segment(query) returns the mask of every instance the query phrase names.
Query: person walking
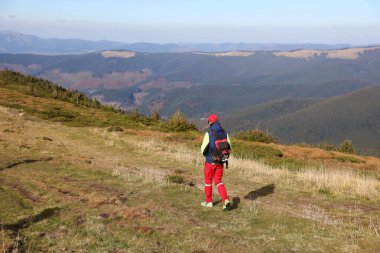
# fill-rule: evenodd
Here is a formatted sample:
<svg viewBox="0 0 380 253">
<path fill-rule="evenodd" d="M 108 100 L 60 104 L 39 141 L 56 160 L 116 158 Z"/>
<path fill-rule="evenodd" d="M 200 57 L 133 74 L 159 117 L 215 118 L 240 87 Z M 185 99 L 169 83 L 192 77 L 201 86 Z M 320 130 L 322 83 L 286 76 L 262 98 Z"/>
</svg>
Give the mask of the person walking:
<svg viewBox="0 0 380 253">
<path fill-rule="evenodd" d="M 208 118 L 209 130 L 205 133 L 201 147 L 201 153 L 205 156 L 204 175 L 204 180 L 205 184 L 204 189 L 205 197 L 205 201 L 201 203 L 202 206 L 207 207 L 213 207 L 212 196 L 212 182 L 214 179 L 214 183 L 217 188 L 219 193 L 222 198 L 223 206 L 223 210 L 226 211 L 231 210 L 232 205 L 228 197 L 226 188 L 222 181 L 224 164 L 228 165 L 228 158 L 230 153 L 231 147 L 231 142 L 228 133 L 224 130 L 219 122 L 219 117 L 215 114 L 211 114 Z"/>
</svg>

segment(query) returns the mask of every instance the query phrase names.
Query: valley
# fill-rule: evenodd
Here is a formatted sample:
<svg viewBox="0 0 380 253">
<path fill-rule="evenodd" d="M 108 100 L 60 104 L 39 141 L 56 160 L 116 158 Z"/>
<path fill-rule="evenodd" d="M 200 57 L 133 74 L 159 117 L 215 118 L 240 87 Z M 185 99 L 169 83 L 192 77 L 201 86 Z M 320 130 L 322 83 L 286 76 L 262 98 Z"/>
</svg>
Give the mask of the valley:
<svg viewBox="0 0 380 253">
<path fill-rule="evenodd" d="M 258 52 L 235 51 L 220 53 L 203 53 L 197 52 L 175 53 L 141 53 L 124 50 L 114 51 L 103 51 L 77 55 L 0 54 L 0 69 L 11 69 L 26 74 L 47 79 L 68 88 L 84 92 L 102 102 L 130 111 L 137 109 L 140 113 L 148 115 L 157 111 L 165 119 L 177 111 L 181 111 L 201 128 L 203 127 L 199 120 L 213 112 L 220 114 L 225 120 L 231 131 L 246 130 L 250 128 L 260 127 L 273 133 L 284 143 L 303 143 L 318 144 L 325 141 L 337 144 L 346 139 L 352 140 L 360 154 L 379 155 L 378 130 L 377 122 L 379 107 L 377 96 L 365 97 L 365 103 L 358 102 L 354 107 L 354 99 L 343 99 L 349 94 L 363 101 L 368 87 L 379 87 L 380 49 L 376 46 L 363 48 L 352 48 L 337 50 L 298 50 L 287 52 L 276 52 L 264 51 Z M 303 110 L 304 114 L 294 111 L 297 121 L 292 116 L 277 114 L 280 118 L 274 116 L 278 109 L 270 107 L 264 110 L 266 120 L 254 113 L 260 108 L 283 100 L 291 100 L 301 104 L 305 101 L 318 101 L 319 103 Z M 281 102 L 279 112 L 295 110 L 289 105 Z M 318 105 L 330 104 L 330 108 Z M 301 122 L 308 122 L 308 127 Z M 244 115 L 245 120 L 238 115 Z M 327 122 L 321 124 L 315 122 Z"/>
</svg>

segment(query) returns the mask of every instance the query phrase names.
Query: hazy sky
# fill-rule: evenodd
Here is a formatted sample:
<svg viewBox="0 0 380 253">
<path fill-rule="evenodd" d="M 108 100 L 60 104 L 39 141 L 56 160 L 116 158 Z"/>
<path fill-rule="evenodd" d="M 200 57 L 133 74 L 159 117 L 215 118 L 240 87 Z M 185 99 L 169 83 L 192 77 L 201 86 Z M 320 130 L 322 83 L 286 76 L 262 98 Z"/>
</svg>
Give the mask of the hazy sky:
<svg viewBox="0 0 380 253">
<path fill-rule="evenodd" d="M 128 42 L 154 42 L 158 43 L 179 42 L 210 42 L 215 43 L 226 42 L 279 43 L 341 43 L 364 44 L 380 43 L 380 1 L 376 0 L 137 0 L 133 1 L 127 0 L 0 0 L 0 30 L 8 30 L 45 37 L 68 38 L 78 38 L 94 40 L 104 39 Z"/>
</svg>

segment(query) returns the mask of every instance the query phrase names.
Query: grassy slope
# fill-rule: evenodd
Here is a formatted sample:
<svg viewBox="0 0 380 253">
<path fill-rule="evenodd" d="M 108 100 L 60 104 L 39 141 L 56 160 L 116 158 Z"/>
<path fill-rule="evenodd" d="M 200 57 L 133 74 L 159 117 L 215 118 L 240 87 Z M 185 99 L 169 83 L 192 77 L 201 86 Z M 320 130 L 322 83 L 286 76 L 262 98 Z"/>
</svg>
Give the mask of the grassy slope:
<svg viewBox="0 0 380 253">
<path fill-rule="evenodd" d="M 307 148 L 267 145 L 282 151 L 285 158 L 298 159 L 301 163 L 297 170 L 288 170 L 286 165 L 275 168 L 265 165 L 263 161 L 233 158 L 230 169 L 225 171 L 224 181 L 237 209 L 230 212 L 221 212 L 221 202 L 211 209 L 204 209 L 198 204 L 203 200 L 202 185 L 202 158 L 198 152 L 201 135 L 195 134 L 178 134 L 126 129 L 122 133 L 108 132 L 105 128 L 91 127 L 75 127 L 56 122 L 42 120 L 27 112 L 19 117 L 19 110 L 0 107 L 0 216 L 2 235 L 0 247 L 2 251 L 11 251 L 15 248 L 28 252 L 53 251 L 136 252 L 290 252 L 302 252 L 306 249 L 311 252 L 373 252 L 380 247 L 379 161 L 375 158 L 355 157 L 363 162 L 354 165 L 347 162 L 341 162 L 334 159 L 345 155 Z M 32 107 L 36 110 L 42 110 L 47 106 L 60 105 L 64 108 L 71 108 L 71 104 L 65 102 L 32 97 L 15 93 L 4 95 L 7 90 L 2 89 L 0 99 L 1 104 L 12 103 L 24 103 L 24 108 Z M 165 179 L 167 175 L 179 175 L 185 179 L 185 184 L 170 183 Z M 82 109 L 81 114 L 86 115 L 93 109 Z M 92 118 L 101 116 L 96 111 Z M 308 164 L 318 164 L 315 169 Z"/>
</svg>

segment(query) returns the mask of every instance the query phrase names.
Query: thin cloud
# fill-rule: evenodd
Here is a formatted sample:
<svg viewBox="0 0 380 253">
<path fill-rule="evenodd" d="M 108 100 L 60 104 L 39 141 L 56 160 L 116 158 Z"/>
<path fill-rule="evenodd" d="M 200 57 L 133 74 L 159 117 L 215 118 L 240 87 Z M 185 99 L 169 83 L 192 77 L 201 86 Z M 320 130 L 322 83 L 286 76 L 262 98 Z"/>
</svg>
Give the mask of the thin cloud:
<svg viewBox="0 0 380 253">
<path fill-rule="evenodd" d="M 8 18 L 13 19 L 17 17 L 14 15 L 8 15 Z"/>
<path fill-rule="evenodd" d="M 58 20 L 55 20 L 60 23 L 64 23 L 66 24 L 68 23 L 77 24 L 79 23 L 86 24 L 90 22 L 87 20 L 79 20 L 71 19 L 73 20 L 69 19 L 71 20 L 67 19 L 62 19 Z"/>
</svg>

